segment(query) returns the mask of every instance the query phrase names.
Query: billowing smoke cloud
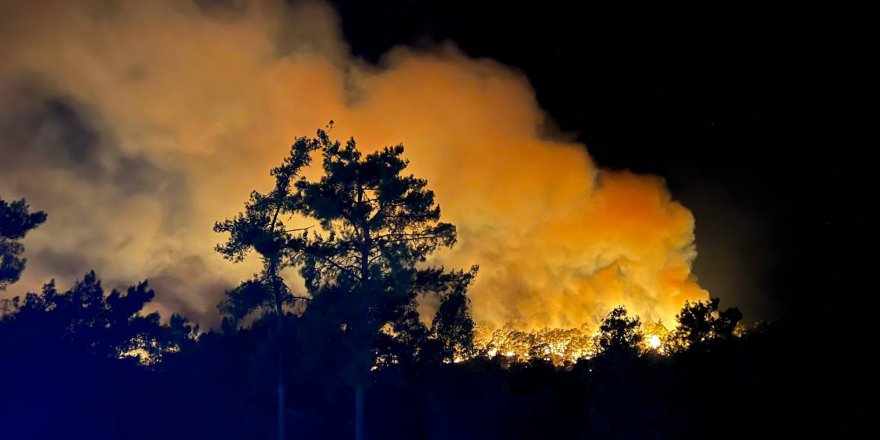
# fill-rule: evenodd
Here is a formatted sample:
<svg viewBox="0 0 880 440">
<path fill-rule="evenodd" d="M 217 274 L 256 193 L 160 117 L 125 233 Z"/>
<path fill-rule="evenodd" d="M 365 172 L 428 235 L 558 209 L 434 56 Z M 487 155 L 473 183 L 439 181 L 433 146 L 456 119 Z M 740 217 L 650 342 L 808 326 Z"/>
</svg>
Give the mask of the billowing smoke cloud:
<svg viewBox="0 0 880 440">
<path fill-rule="evenodd" d="M 214 221 L 235 214 L 252 189 L 270 186 L 267 170 L 281 160 L 294 136 L 309 135 L 333 118 L 337 137 L 355 136 L 364 150 L 404 142 L 413 172 L 430 180 L 447 218 L 460 228 L 459 246 L 436 257 L 436 262 L 459 268 L 479 263 L 482 271 L 472 291 L 475 318 L 497 324 L 513 322 L 526 327 L 573 326 L 592 321 L 620 303 L 646 318 L 670 320 L 686 299 L 706 298 L 690 270 L 695 254 L 692 213 L 672 200 L 661 178 L 602 169 L 592 162 L 585 147 L 545 130 L 547 121 L 525 76 L 491 60 L 469 58 L 449 43 L 427 51 L 400 47 L 388 53 L 378 67 L 349 56 L 333 10 L 323 3 L 180 2 L 54 1 L 0 2 L 0 174 L 0 196 L 28 198 L 34 207 L 50 211 L 49 221 L 26 240 L 30 265 L 22 282 L 5 293 L 32 289 L 53 275 L 63 284 L 92 267 L 113 284 L 152 278 L 162 312 L 181 311 L 206 323 L 216 322 L 215 305 L 225 289 L 255 271 L 255 265 L 233 266 L 212 252 L 220 238 L 210 230 Z"/>
</svg>

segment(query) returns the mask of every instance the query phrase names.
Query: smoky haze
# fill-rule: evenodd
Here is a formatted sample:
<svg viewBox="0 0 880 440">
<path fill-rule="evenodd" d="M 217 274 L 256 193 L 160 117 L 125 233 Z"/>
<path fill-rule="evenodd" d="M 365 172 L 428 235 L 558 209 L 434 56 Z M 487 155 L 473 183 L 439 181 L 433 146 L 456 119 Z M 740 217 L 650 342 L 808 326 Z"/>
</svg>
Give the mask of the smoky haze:
<svg viewBox="0 0 880 440">
<path fill-rule="evenodd" d="M 376 66 L 351 56 L 332 8 L 319 2 L 216 2 L 0 1 L 4 13 L 0 20 L 0 195 L 7 199 L 26 197 L 34 208 L 48 211 L 50 220 L 26 239 L 29 266 L 22 279 L 3 296 L 34 289 L 53 276 L 64 286 L 92 267 L 111 285 L 148 278 L 157 292 L 156 306 L 164 314 L 179 312 L 205 324 L 217 324 L 216 304 L 227 289 L 257 270 L 257 264 L 231 265 L 212 250 L 221 237 L 212 232 L 212 222 L 235 214 L 252 189 L 265 190 L 272 184 L 267 171 L 281 160 L 294 136 L 309 135 L 332 119 L 334 137 L 355 136 L 364 151 L 403 142 L 414 174 L 427 179 L 443 210 L 443 217 L 459 227 L 459 245 L 436 256 L 433 262 L 463 269 L 478 263 L 482 268 L 471 293 L 476 321 L 531 328 L 590 324 L 621 303 L 646 319 L 670 321 L 686 299 L 707 299 L 691 270 L 696 254 L 693 215 L 673 199 L 661 177 L 603 169 L 592 161 L 585 146 L 544 128 L 552 125 L 524 75 L 492 60 L 470 58 L 449 42 L 426 48 L 396 47 Z"/>
</svg>

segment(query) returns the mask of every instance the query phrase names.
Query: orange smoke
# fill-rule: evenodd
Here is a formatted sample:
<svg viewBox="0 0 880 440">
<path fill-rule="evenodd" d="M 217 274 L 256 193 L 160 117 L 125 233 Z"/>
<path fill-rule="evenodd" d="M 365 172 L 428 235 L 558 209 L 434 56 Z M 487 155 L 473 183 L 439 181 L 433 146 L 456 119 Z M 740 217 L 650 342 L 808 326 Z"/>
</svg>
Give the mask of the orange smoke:
<svg viewBox="0 0 880 440">
<path fill-rule="evenodd" d="M 0 102 L 19 102 L 25 84 L 32 95 L 65 97 L 98 134 L 97 162 L 111 171 L 137 158 L 163 177 L 157 184 L 129 190 L 115 182 L 97 181 L 68 167 L 43 167 L 38 160 L 0 184 L 3 197 L 26 196 L 36 208 L 50 211 L 50 221 L 27 240 L 31 264 L 20 287 L 33 288 L 56 272 L 40 264 L 41 254 L 77 255 L 82 265 L 125 282 L 147 277 L 160 280 L 159 308 L 166 312 L 184 309 L 211 322 L 222 288 L 249 275 L 255 267 L 230 266 L 211 250 L 219 238 L 211 232 L 211 224 L 236 212 L 251 190 L 271 185 L 267 170 L 281 160 L 293 136 L 311 134 L 331 119 L 337 121 L 332 134 L 342 138 L 355 135 L 364 150 L 404 142 L 413 173 L 428 179 L 440 202 L 445 219 L 460 227 L 459 246 L 436 256 L 434 262 L 457 268 L 479 263 L 482 269 L 471 293 L 476 321 L 532 328 L 577 326 L 594 322 L 620 303 L 646 319 L 670 321 L 685 301 L 708 297 L 691 272 L 695 252 L 693 216 L 685 207 L 673 201 L 661 178 L 597 168 L 584 146 L 543 131 L 547 117 L 524 76 L 492 60 L 469 58 L 449 43 L 428 51 L 397 47 L 376 67 L 350 56 L 339 31 L 335 13 L 324 3 L 306 3 L 291 7 L 269 2 L 254 4 L 231 17 L 206 14 L 193 5 L 169 0 L 137 3 L 59 2 L 0 2 L 8 13 L 0 21 Z M 2 152 L 12 151 L 4 139 L 24 140 L 33 151 L 45 151 L 46 137 L 28 136 L 0 123 Z M 0 103 L 0 119 L 14 120 L 21 107 Z"/>
</svg>

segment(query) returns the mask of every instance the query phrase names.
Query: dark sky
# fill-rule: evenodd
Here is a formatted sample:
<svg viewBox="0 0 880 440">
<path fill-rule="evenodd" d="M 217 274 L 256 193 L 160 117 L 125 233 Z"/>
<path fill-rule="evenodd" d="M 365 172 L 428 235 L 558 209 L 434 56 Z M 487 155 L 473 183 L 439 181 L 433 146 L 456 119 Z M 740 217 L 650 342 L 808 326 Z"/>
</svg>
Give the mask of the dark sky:
<svg viewBox="0 0 880 440">
<path fill-rule="evenodd" d="M 858 145 L 847 144 L 833 127 L 841 50 L 834 15 L 829 11 L 756 2 L 702 2 L 700 6 L 675 6 L 665 2 L 582 2 L 552 1 L 532 2 L 443 0 L 429 1 L 382 0 L 377 2 L 337 1 L 344 32 L 356 55 L 375 61 L 393 45 L 453 40 L 470 56 L 491 57 L 525 72 L 535 88 L 540 102 L 564 132 L 576 132 L 598 163 L 608 167 L 665 176 L 674 196 L 695 212 L 699 252 L 724 257 L 755 275 L 749 280 L 728 279 L 723 268 L 706 267 L 698 257 L 695 270 L 709 290 L 744 306 L 765 307 L 773 313 L 802 308 L 814 310 L 860 297 L 870 278 L 870 245 L 877 241 L 866 214 L 868 183 Z M 736 292 L 741 289 L 758 290 L 760 294 Z"/>
</svg>

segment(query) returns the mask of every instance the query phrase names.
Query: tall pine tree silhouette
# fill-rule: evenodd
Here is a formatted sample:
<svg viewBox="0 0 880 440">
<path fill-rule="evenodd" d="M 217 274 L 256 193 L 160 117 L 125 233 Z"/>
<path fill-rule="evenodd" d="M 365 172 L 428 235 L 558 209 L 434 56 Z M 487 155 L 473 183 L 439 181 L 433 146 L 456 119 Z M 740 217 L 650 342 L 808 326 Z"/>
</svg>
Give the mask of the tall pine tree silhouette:
<svg viewBox="0 0 880 440">
<path fill-rule="evenodd" d="M 265 194 L 254 191 L 242 212 L 234 217 L 215 224 L 214 232 L 230 234 L 228 240 L 215 249 L 232 262 L 241 262 L 251 252 L 258 254 L 262 262 L 262 271 L 251 280 L 246 281 L 228 293 L 226 298 L 219 306 L 226 322 L 236 328 L 238 320 L 258 310 L 275 314 L 276 330 L 273 343 L 277 348 L 277 434 L 279 439 L 285 439 L 285 395 L 284 362 L 282 342 L 282 333 L 284 318 L 284 306 L 309 298 L 295 295 L 287 286 L 280 274 L 283 269 L 295 266 L 299 260 L 305 243 L 304 234 L 296 234 L 305 229 L 289 229 L 283 221 L 296 213 L 299 199 L 293 184 L 302 169 L 311 162 L 311 154 L 318 146 L 315 140 L 298 137 L 281 165 L 271 170 L 271 174 L 275 179 L 275 187 Z"/>
<path fill-rule="evenodd" d="M 344 327 L 349 346 L 347 378 L 355 387 L 355 439 L 365 439 L 364 390 L 369 382 L 369 372 L 375 362 L 373 341 L 380 329 L 389 325 L 393 332 L 404 332 L 410 324 L 416 296 L 421 287 L 418 283 L 427 269 L 416 267 L 439 247 L 451 247 L 456 241 L 455 226 L 440 221 L 440 207 L 435 203 L 434 193 L 427 188 L 427 181 L 404 173 L 409 162 L 403 158 L 404 147 L 400 145 L 385 148 L 363 156 L 352 137 L 343 145 L 338 140 L 332 141 L 324 130 L 318 130 L 317 137 L 323 157 L 323 176 L 317 181 L 300 180 L 297 184 L 302 193 L 301 208 L 304 214 L 319 221 L 320 228 L 311 235 L 304 253 L 303 275 L 309 287 L 317 294 L 327 289 L 341 292 L 347 303 L 342 309 L 352 312 L 345 318 Z"/>
</svg>

